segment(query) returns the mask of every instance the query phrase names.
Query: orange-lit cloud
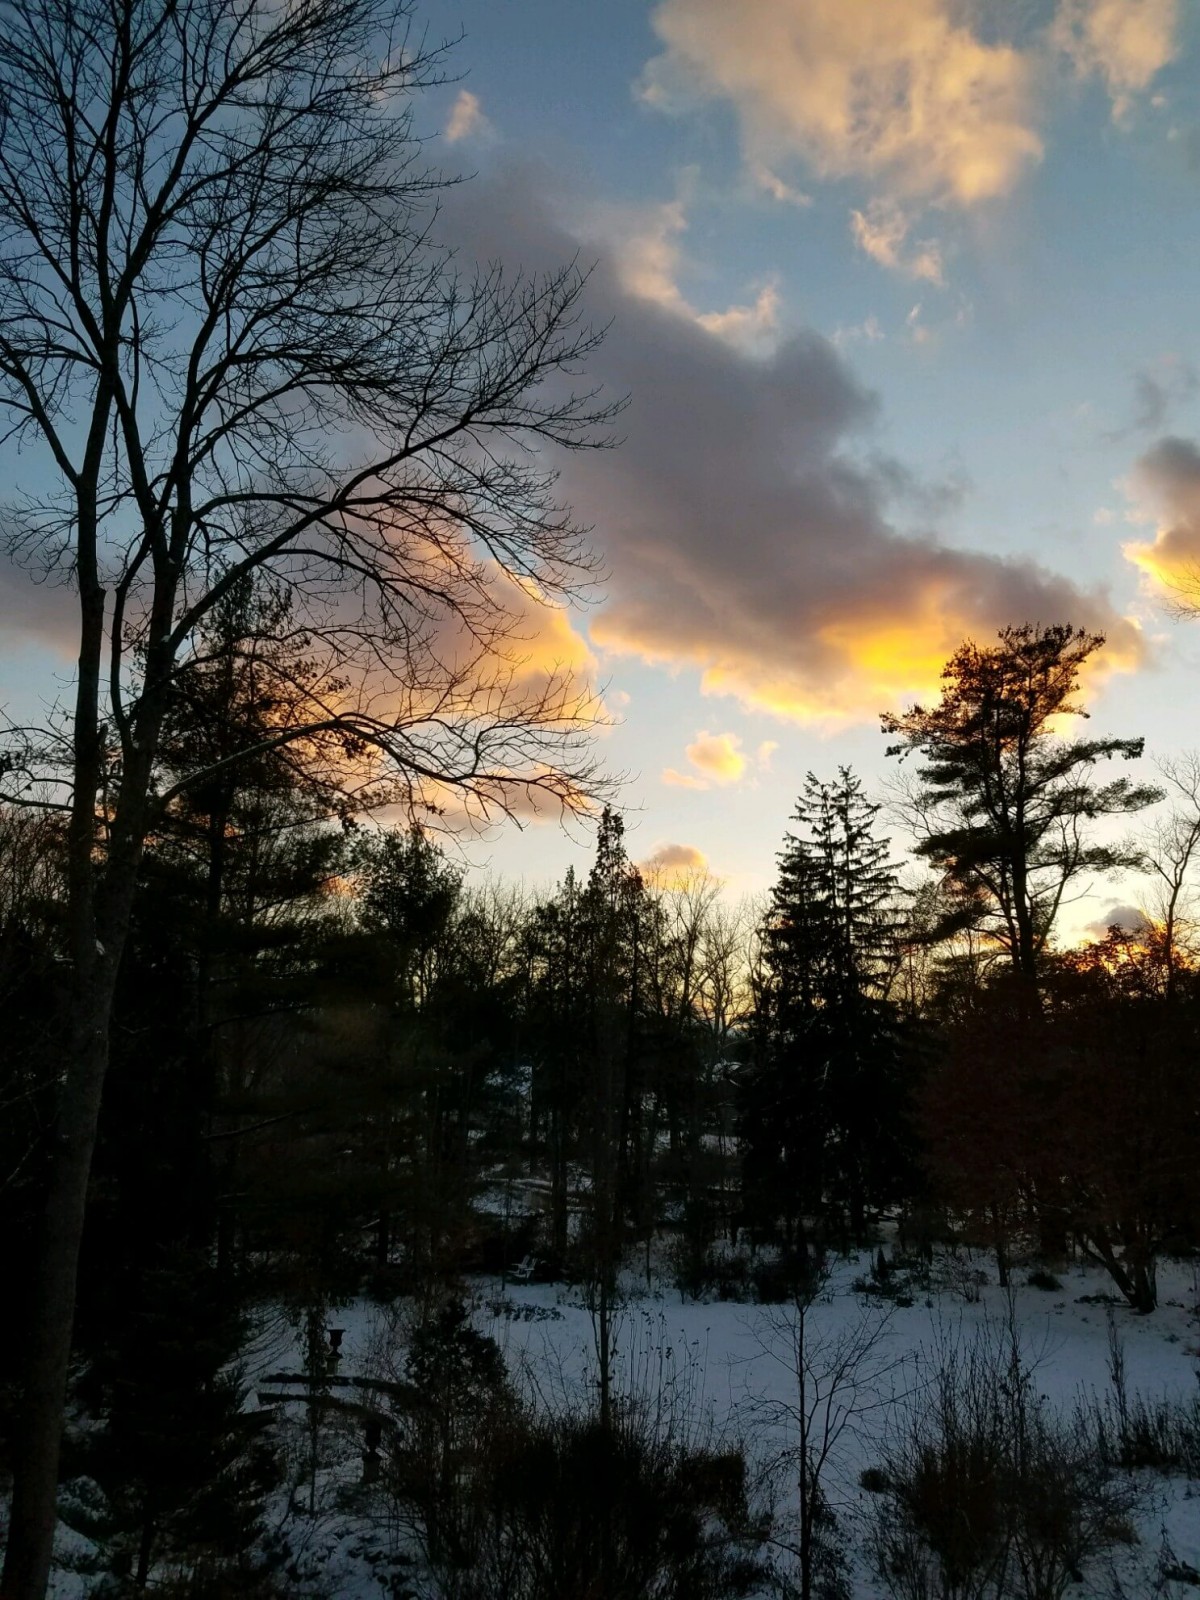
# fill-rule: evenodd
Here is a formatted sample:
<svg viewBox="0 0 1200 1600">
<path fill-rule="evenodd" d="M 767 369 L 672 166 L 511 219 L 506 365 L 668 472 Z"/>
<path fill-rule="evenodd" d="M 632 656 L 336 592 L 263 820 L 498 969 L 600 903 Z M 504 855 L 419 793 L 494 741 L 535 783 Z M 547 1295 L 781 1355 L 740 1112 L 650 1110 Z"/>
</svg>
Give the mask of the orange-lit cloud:
<svg viewBox="0 0 1200 1600">
<path fill-rule="evenodd" d="M 864 211 L 856 209 L 851 212 L 851 230 L 856 243 L 865 253 L 881 265 L 909 277 L 942 286 L 944 280 L 942 252 L 936 241 L 928 239 L 906 246 L 912 220 L 895 201 L 876 199 Z"/>
<path fill-rule="evenodd" d="M 1141 457 L 1134 469 L 1129 487 L 1134 499 L 1153 513 L 1158 525 L 1153 542 L 1134 541 L 1123 546 L 1126 557 L 1143 572 L 1155 587 L 1184 599 L 1200 593 L 1200 448 L 1191 440 L 1167 436 Z"/>
<path fill-rule="evenodd" d="M 643 877 L 654 887 L 662 889 L 680 888 L 709 875 L 708 860 L 704 853 L 694 846 L 670 842 L 658 845 L 648 858 L 639 864 Z"/>
<path fill-rule="evenodd" d="M 740 750 L 741 738 L 733 733 L 712 734 L 703 729 L 694 741 L 685 748 L 690 763 L 714 782 L 721 785 L 736 782 L 746 770 L 747 758 Z"/>
<path fill-rule="evenodd" d="M 667 786 L 699 791 L 707 790 L 709 786 L 705 780 L 692 774 L 681 772 L 671 766 L 664 769 L 661 775 L 661 781 Z"/>
<path fill-rule="evenodd" d="M 671 109 L 699 96 L 730 100 L 739 114 L 746 151 L 754 166 L 775 172 L 779 159 L 800 158 L 822 178 L 857 176 L 885 184 L 889 192 L 966 205 L 1007 193 L 1043 152 L 1035 121 L 1033 64 L 1021 49 L 977 34 L 950 0 L 708 0 L 661 0 L 651 20 L 666 50 L 645 69 L 641 91 L 647 102 Z"/>
<path fill-rule="evenodd" d="M 1177 0 L 1062 0 L 1053 29 L 1054 42 L 1069 58 L 1080 77 L 1101 77 L 1111 98 L 1114 121 L 1121 121 L 1128 116 L 1133 100 L 1176 55 L 1179 45 L 1180 6 Z"/>
<path fill-rule="evenodd" d="M 519 679 L 524 681 L 565 672 L 591 683 L 597 668 L 596 658 L 587 641 L 578 630 L 571 613 L 562 605 L 547 603 L 530 581 L 506 584 L 500 600 L 511 620 L 511 633 L 504 650 Z"/>
<path fill-rule="evenodd" d="M 810 598 L 805 610 L 806 633 L 798 638 L 780 604 L 727 626 L 707 628 L 704 606 L 665 617 L 640 604 L 616 605 L 598 619 L 592 631 L 607 648 L 637 655 L 648 662 L 689 662 L 700 671 L 703 693 L 736 698 L 748 709 L 768 712 L 787 720 L 835 727 L 866 720 L 907 700 L 937 695 L 943 664 L 966 636 L 988 642 L 1000 627 L 1018 620 L 1067 620 L 1104 630 L 1109 641 L 1092 680 L 1111 672 L 1135 670 L 1144 660 L 1145 646 L 1136 625 L 1114 613 L 1101 593 L 1087 594 L 1031 564 L 1005 563 L 930 546 L 894 552 L 893 581 L 881 595 L 866 574 L 859 590 Z"/>
<path fill-rule="evenodd" d="M 714 735 L 703 729 L 694 742 L 686 747 L 687 756 L 696 773 L 686 773 L 669 766 L 661 772 L 662 782 L 669 786 L 702 791 L 738 782 L 749 769 L 752 761 L 758 772 L 769 772 L 774 752 L 780 747 L 777 740 L 767 740 L 760 743 L 752 758 L 743 752 L 741 736 L 732 733 Z"/>
<path fill-rule="evenodd" d="M 811 331 L 796 332 L 755 354 L 718 337 L 657 294 L 639 292 L 608 242 L 573 236 L 549 216 L 536 179 L 512 170 L 457 196 L 459 227 L 479 260 L 511 258 L 532 265 L 567 260 L 580 248 L 597 263 L 589 287 L 591 316 L 610 330 L 589 364 L 589 378 L 631 399 L 621 421 L 622 445 L 612 452 L 577 452 L 562 458 L 562 491 L 592 534 L 609 572 L 604 599 L 589 621 L 588 638 L 600 651 L 696 672 L 704 691 L 794 721 L 837 725 L 866 720 L 937 688 L 941 666 L 965 636 L 988 641 L 1006 624 L 1072 622 L 1107 634 L 1109 668 L 1133 669 L 1144 657 L 1141 635 L 1104 595 L 1028 561 L 951 547 L 936 536 L 937 519 L 962 489 L 916 482 L 900 463 L 881 458 L 871 438 L 879 406 L 832 342 Z M 667 769 L 663 782 L 690 787 L 712 775 L 680 761 Z"/>
</svg>

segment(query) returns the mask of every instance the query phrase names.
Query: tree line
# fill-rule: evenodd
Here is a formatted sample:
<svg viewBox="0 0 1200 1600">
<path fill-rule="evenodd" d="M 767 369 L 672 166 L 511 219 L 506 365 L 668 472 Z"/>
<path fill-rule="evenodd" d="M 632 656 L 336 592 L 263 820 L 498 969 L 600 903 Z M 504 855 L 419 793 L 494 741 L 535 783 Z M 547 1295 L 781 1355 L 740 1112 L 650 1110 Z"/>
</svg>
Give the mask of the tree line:
<svg viewBox="0 0 1200 1600">
<path fill-rule="evenodd" d="M 596 566 L 554 480 L 560 452 L 607 446 L 620 403 L 580 377 L 602 334 L 585 320 L 586 272 L 573 262 L 540 275 L 462 266 L 437 233 L 443 175 L 427 166 L 413 108 L 449 68 L 404 1 L 11 0 L 0 28 L 0 410 L 26 465 L 3 522 L 6 560 L 60 589 L 76 671 L 60 703 L 36 725 L 8 718 L 0 751 L 0 995 L 5 1033 L 0 1201 L 18 1313 L 4 1321 L 4 1457 L 13 1485 L 2 1589 L 7 1600 L 43 1600 L 51 1569 L 58 1485 L 84 1459 L 126 1541 L 122 1579 L 144 1588 L 170 1540 L 234 1538 L 269 1470 L 229 1378 L 249 1308 L 270 1296 L 319 1328 L 322 1307 L 364 1285 L 428 1295 L 474 1265 L 510 1266 L 517 1248 L 583 1280 L 606 1336 L 618 1265 L 669 1227 L 686 1281 L 700 1284 L 722 1234 L 778 1245 L 773 1272 L 803 1272 L 827 1242 L 861 1238 L 884 1208 L 927 1236 L 940 1210 L 988 1236 L 1004 1264 L 1032 1229 L 1048 1250 L 1076 1238 L 1148 1310 L 1158 1253 L 1193 1234 L 1192 1189 L 1178 1147 L 1194 1124 L 1187 1070 L 1194 991 L 1184 895 L 1196 833 L 1195 801 L 1157 841 L 1164 917 L 1082 954 L 1056 952 L 1052 931 L 1072 884 L 1134 860 L 1100 825 L 1140 810 L 1154 792 L 1095 770 L 1140 752 L 1139 740 L 1063 740 L 1055 730 L 1100 639 L 1069 627 L 1019 626 L 953 657 L 940 703 L 886 721 L 897 752 L 919 756 L 910 820 L 932 881 L 906 890 L 859 781 L 848 772 L 805 789 L 766 914 L 738 917 L 704 881 L 667 892 L 630 862 L 618 813 L 604 808 L 591 872 L 536 898 L 467 882 L 427 825 L 545 808 L 578 815 L 612 800 L 589 741 L 601 711 L 589 686 L 531 659 L 528 616 L 586 591 Z M 601 1359 L 601 1424 L 612 1435 L 607 1351 Z M 368 821 L 391 808 L 408 822 L 392 832 Z"/>
<path fill-rule="evenodd" d="M 1192 803 L 1140 842 L 1097 842 L 1098 825 L 1156 802 L 1162 791 L 1092 770 L 1140 754 L 1140 741 L 1069 741 L 1059 719 L 1076 707 L 1078 673 L 1103 641 L 1068 627 L 1006 629 L 992 647 L 964 646 L 948 664 L 940 704 L 885 722 L 921 763 L 901 803 L 928 821 L 913 854 L 936 868 L 906 881 L 876 803 L 849 769 L 804 785 L 765 905 L 730 907 L 711 878 L 657 884 L 630 860 L 619 813 L 602 812 L 591 870 L 538 895 L 468 876 L 425 827 L 364 825 L 338 809 L 320 771 L 260 737 L 313 667 L 279 624 L 279 604 L 245 584 L 231 594 L 167 707 L 159 784 L 176 792 L 143 852 L 114 1006 L 110 1070 L 91 1181 L 73 1341 L 73 1394 L 104 1424 L 68 1441 L 64 1472 L 105 1486 L 95 1525 L 126 1552 L 135 1589 L 177 1543 L 249 1539 L 256 1478 L 270 1455 L 230 1376 L 256 1306 L 284 1304 L 320 1345 L 334 1308 L 362 1292 L 445 1308 L 465 1275 L 535 1260 L 538 1275 L 580 1283 L 597 1320 L 600 1427 L 614 1427 L 611 1332 L 621 1268 L 655 1271 L 665 1242 L 680 1290 L 788 1300 L 833 1251 L 869 1245 L 886 1217 L 913 1251 L 962 1240 L 994 1250 L 1004 1282 L 1015 1260 L 1079 1252 L 1102 1265 L 1135 1309 L 1153 1310 L 1159 1257 L 1197 1246 L 1195 1030 L 1200 1023 L 1200 973 L 1186 919 L 1189 846 L 1200 818 L 1182 766 L 1170 772 Z M 68 1022 L 67 838 L 55 817 L 11 807 L 0 813 L 6 898 L 0 959 L 6 1039 L 1 1207 L 5 1236 L 36 1250 Z M 1053 925 L 1073 880 L 1139 864 L 1169 889 L 1157 917 L 1079 947 L 1055 945 Z M 19 1376 L 29 1326 L 6 1320 L 3 1371 Z M 262 749 L 255 759 L 217 766 L 212 754 L 229 739 Z M 9 1382 L 3 1422 L 11 1446 L 21 1425 L 20 1384 Z M 730 1245 L 751 1249 L 751 1281 L 728 1283 Z"/>
</svg>

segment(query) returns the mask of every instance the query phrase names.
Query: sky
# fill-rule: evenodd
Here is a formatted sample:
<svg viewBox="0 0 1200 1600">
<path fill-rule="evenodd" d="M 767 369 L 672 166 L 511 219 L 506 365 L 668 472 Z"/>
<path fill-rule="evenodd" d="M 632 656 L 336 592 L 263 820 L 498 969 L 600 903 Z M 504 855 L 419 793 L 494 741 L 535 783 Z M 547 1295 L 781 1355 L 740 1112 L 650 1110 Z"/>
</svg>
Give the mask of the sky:
<svg viewBox="0 0 1200 1600">
<path fill-rule="evenodd" d="M 439 166 L 469 178 L 447 197 L 440 225 L 461 254 L 534 271 L 576 257 L 591 268 L 588 313 L 609 332 L 588 374 L 627 400 L 619 448 L 565 460 L 561 481 L 608 573 L 589 608 L 540 623 L 551 648 L 600 686 L 614 725 L 600 738 L 638 860 L 704 864 L 736 893 L 764 890 L 804 776 L 852 764 L 872 789 L 889 775 L 878 714 L 935 693 L 941 665 L 964 636 L 987 642 L 1006 623 L 1070 621 L 1102 631 L 1109 640 L 1086 690 L 1093 735 L 1146 736 L 1148 758 L 1200 744 L 1192 725 L 1200 680 L 1200 626 L 1170 616 L 1162 580 L 1200 560 L 1200 10 L 1198 0 L 480 0 L 425 0 L 417 15 L 433 37 L 453 37 L 452 81 L 424 96 L 417 121 Z M 589 836 L 548 823 L 507 829 L 468 848 L 469 860 L 541 884 L 590 859 Z M 66 670 L 36 639 L 40 597 L 6 624 L 9 672 L 28 684 Z M 1084 920 L 1123 897 L 1113 884 L 1073 915 Z"/>
</svg>

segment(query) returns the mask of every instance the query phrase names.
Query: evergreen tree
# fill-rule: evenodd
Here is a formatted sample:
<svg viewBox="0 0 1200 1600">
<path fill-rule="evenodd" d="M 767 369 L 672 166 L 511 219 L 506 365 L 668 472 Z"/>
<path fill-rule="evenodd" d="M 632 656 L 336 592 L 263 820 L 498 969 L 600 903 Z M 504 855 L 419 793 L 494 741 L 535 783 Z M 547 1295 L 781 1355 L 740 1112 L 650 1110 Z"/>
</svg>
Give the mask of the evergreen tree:
<svg viewBox="0 0 1200 1600">
<path fill-rule="evenodd" d="M 834 783 L 821 783 L 810 773 L 794 814 L 801 831 L 787 835 L 764 932 L 764 980 L 754 1021 L 754 1061 L 744 1080 L 742 1124 L 744 1188 L 748 1215 L 769 1231 L 781 1217 L 787 1242 L 805 1239 L 805 1218 L 830 1216 L 861 1238 L 868 1204 L 886 1203 L 904 1181 L 904 1043 L 900 1014 L 888 995 L 899 957 L 898 886 L 884 843 L 874 832 L 879 808 L 865 798 L 858 777 L 843 767 Z"/>
<path fill-rule="evenodd" d="M 245 1390 L 237 1365 L 246 1326 L 204 1255 L 185 1248 L 165 1248 L 154 1263 L 126 1282 L 127 1296 L 119 1329 L 94 1360 L 85 1393 L 103 1425 L 84 1434 L 76 1464 L 101 1493 L 100 1503 L 75 1503 L 73 1521 L 99 1543 L 117 1592 L 192 1596 L 260 1593 L 261 1568 L 253 1553 L 266 1494 L 280 1481 L 277 1461 L 263 1434 L 270 1414 L 245 1408 Z"/>
<path fill-rule="evenodd" d="M 1104 817 L 1129 815 L 1161 798 L 1161 791 L 1123 778 L 1101 783 L 1092 776 L 1098 764 L 1117 758 L 1128 761 L 1142 755 L 1142 738 L 1067 739 L 1057 730 L 1064 718 L 1088 716 L 1075 698 L 1080 672 L 1104 642 L 1103 636 L 1065 624 L 1043 627 L 1027 624 L 1003 629 L 991 648 L 965 641 L 944 668 L 942 697 L 936 706 L 914 705 L 902 714 L 882 717 L 883 732 L 900 737 L 887 754 L 903 756 L 918 751 L 925 759 L 913 813 L 919 853 L 937 868 L 957 901 L 943 931 L 981 930 L 1006 949 L 1014 972 L 1032 997 L 1056 915 L 1070 883 L 1081 874 L 1109 871 L 1137 864 L 1136 852 L 1091 838 L 1089 825 Z"/>
</svg>

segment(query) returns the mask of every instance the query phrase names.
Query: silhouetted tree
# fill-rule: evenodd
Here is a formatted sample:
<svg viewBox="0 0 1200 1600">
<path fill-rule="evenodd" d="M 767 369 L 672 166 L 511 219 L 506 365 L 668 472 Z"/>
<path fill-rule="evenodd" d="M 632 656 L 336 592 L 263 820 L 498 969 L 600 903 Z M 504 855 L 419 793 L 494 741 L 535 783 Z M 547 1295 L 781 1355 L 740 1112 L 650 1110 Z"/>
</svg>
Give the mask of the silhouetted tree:
<svg viewBox="0 0 1200 1600">
<path fill-rule="evenodd" d="M 896 877 L 887 860 L 887 847 L 873 832 L 879 808 L 867 800 L 855 775 L 843 768 L 834 784 L 823 784 L 810 774 L 794 815 L 802 831 L 787 836 L 764 932 L 765 980 L 754 1024 L 755 1058 L 743 1091 L 743 1173 L 750 1212 L 766 1223 L 782 1215 L 788 1238 L 805 1215 L 837 1214 L 861 1237 L 866 1204 L 889 1201 L 904 1182 L 906 1144 L 903 1025 L 899 1010 L 887 997 L 900 949 Z"/>
<path fill-rule="evenodd" d="M 1160 798 L 1159 790 L 1124 779 L 1099 784 L 1092 775 L 1099 763 L 1118 757 L 1129 761 L 1142 755 L 1143 739 L 1067 739 L 1057 730 L 1056 719 L 1087 715 L 1075 698 L 1080 670 L 1104 642 L 1103 636 L 1065 624 L 1044 627 L 1026 624 L 1001 630 L 998 644 L 987 648 L 966 641 L 945 665 L 940 703 L 882 717 L 883 732 L 899 737 L 887 754 L 925 757 L 906 808 L 919 851 L 942 875 L 957 902 L 944 930 L 978 929 L 1000 943 L 1030 992 L 1036 987 L 1039 965 L 1067 887 L 1083 873 L 1111 871 L 1137 862 L 1136 851 L 1094 840 L 1092 826 L 1098 819 L 1131 814 Z"/>
<path fill-rule="evenodd" d="M 304 716 L 271 736 L 280 745 L 346 731 L 378 751 L 378 772 L 406 802 L 504 807 L 533 789 L 572 807 L 591 784 L 587 701 L 559 676 L 532 688 L 504 644 L 531 592 L 561 598 L 585 570 L 579 536 L 533 446 L 586 444 L 605 409 L 554 380 L 584 360 L 596 338 L 578 323 L 582 277 L 572 266 L 541 279 L 513 280 L 497 269 L 466 283 L 429 239 L 426 205 L 438 183 L 420 169 L 410 123 L 413 91 L 438 75 L 438 61 L 408 36 L 405 0 L 324 0 L 288 7 L 205 0 L 196 5 L 13 0 L 0 33 L 0 409 L 52 478 L 17 522 L 17 548 L 36 566 L 68 569 L 78 596 L 78 670 L 64 730 L 22 739 L 5 756 L 5 795 L 26 802 L 47 790 L 68 817 L 66 924 L 71 966 L 65 1061 L 38 1279 L 20 1298 L 31 1308 L 25 1414 L 3 1584 L 14 1600 L 42 1600 L 46 1587 L 79 1244 L 108 1053 L 113 994 L 130 924 L 143 844 L 174 796 L 154 784 L 172 692 L 206 618 L 249 573 L 271 571 L 351 688 L 311 697 Z"/>
<path fill-rule="evenodd" d="M 124 1293 L 94 1358 L 84 1391 L 100 1424 L 83 1434 L 77 1464 L 102 1497 L 100 1504 L 77 1509 L 74 1521 L 99 1544 L 118 1593 L 218 1593 L 231 1596 L 257 1589 L 259 1573 L 254 1551 L 266 1496 L 279 1480 L 279 1465 L 264 1435 L 271 1416 L 245 1405 L 245 1387 L 237 1363 L 246 1331 L 238 1312 L 203 1253 L 178 1247 L 161 1250 L 154 1263 L 123 1283 Z"/>
</svg>

